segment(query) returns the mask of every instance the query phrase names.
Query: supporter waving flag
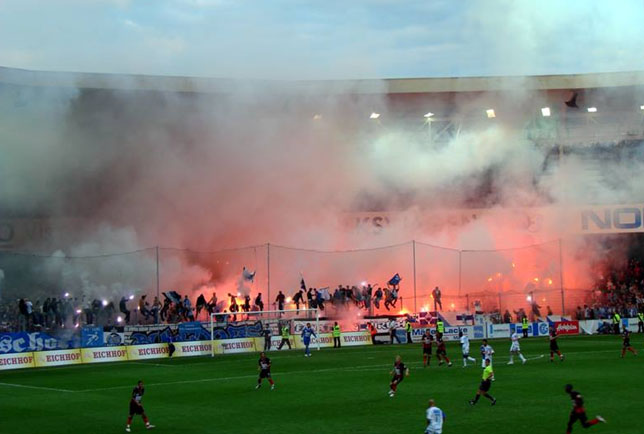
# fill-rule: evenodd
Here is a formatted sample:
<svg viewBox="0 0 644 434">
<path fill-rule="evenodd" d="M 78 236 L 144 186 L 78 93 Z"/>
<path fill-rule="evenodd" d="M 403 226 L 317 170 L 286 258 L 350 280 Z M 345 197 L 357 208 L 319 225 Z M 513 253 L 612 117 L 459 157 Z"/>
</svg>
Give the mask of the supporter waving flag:
<svg viewBox="0 0 644 434">
<path fill-rule="evenodd" d="M 169 299 L 173 302 L 177 303 L 181 303 L 181 295 L 179 294 L 175 291 L 169 291 L 166 293 L 162 293 L 165 297 Z"/>
</svg>

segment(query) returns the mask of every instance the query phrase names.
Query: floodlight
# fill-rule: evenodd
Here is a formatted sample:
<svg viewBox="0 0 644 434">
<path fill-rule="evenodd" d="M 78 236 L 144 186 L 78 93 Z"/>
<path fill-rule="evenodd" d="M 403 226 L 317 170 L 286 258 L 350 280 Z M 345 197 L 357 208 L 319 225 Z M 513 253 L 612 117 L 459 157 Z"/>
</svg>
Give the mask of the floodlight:
<svg viewBox="0 0 644 434">
<path fill-rule="evenodd" d="M 429 112 L 425 114 L 424 113 L 424 117 L 428 119 L 434 116 L 434 113 L 430 112 Z"/>
<path fill-rule="evenodd" d="M 494 109 L 487 109 L 486 112 L 488 118 L 495 118 L 496 116 Z"/>
<path fill-rule="evenodd" d="M 541 108 L 542 117 L 549 117 L 551 114 L 550 108 L 549 107 L 545 107 Z"/>
<path fill-rule="evenodd" d="M 380 114 L 375 112 L 372 112 L 370 116 L 370 119 L 378 119 L 380 116 Z"/>
<path fill-rule="evenodd" d="M 597 108 L 595 107 L 588 107 L 587 110 L 589 113 L 593 113 L 597 112 Z"/>
</svg>

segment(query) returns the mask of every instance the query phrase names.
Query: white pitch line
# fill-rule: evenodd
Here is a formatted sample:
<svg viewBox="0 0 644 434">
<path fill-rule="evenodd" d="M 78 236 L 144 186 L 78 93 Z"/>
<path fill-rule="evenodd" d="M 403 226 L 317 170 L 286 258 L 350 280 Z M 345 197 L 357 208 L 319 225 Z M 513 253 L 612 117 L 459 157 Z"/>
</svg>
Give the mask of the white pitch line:
<svg viewBox="0 0 644 434">
<path fill-rule="evenodd" d="M 0 383 L 0 386 L 35 389 L 69 393 L 92 392 L 97 392 L 111 390 L 131 389 L 132 385 L 101 388 L 76 390 L 60 389 L 8 383 Z M 390 367 L 391 363 L 386 364 L 368 365 L 349 367 L 325 368 L 327 369 L 292 371 L 283 373 L 289 375 L 293 374 L 314 373 L 333 371 L 362 371 L 377 370 L 381 368 Z M 245 376 L 222 377 L 200 379 L 158 383 L 151 383 L 147 386 L 156 386 L 210 382 L 223 381 L 239 379 L 256 378 L 258 375 L 243 375 Z M 612 353 L 617 350 L 599 350 L 595 351 L 570 351 L 563 354 L 574 354 L 593 355 L 599 353 Z M 133 363 L 151 366 L 157 365 L 163 367 L 191 367 L 193 364 L 179 365 L 152 364 L 141 362 L 127 362 L 128 365 Z M 544 358 L 544 354 L 529 358 L 526 360 L 534 360 Z M 496 361 L 509 359 L 509 356 L 501 356 L 495 357 Z M 419 365 L 423 362 L 411 362 L 407 365 Z M 220 361 L 214 363 L 233 362 L 233 360 Z M 96 365 L 82 365 L 79 367 L 93 367 Z M 79 366 L 71 366 L 68 368 L 77 369 Z M 116 366 L 120 364 L 116 362 L 109 365 Z M 210 362 L 199 362 L 194 364 L 212 363 Z M 284 357 L 277 358 L 291 358 L 291 355 Z M 25 370 L 22 372 L 29 372 L 29 370 Z M 234 360 L 234 362 L 239 362 L 239 360 Z M 68 367 L 60 367 L 64 369 Z"/>
<path fill-rule="evenodd" d="M 186 380 L 170 382 L 154 383 L 145 384 L 147 386 L 161 386 L 181 384 L 187 384 L 207 382 L 226 381 L 231 380 L 253 378 L 257 378 L 257 374 L 252 375 L 225 377 L 220 377 L 190 380 Z M 391 364 L 381 364 L 377 365 L 370 365 L 339 368 L 329 368 L 313 370 L 305 370 L 284 372 L 284 374 L 290 375 L 295 374 L 306 374 L 333 371 L 352 371 L 369 370 L 369 368 L 381 368 L 389 366 Z M 131 384 L 126 386 L 118 386 L 102 388 L 75 390 L 74 392 L 94 392 L 112 390 L 128 389 L 132 388 Z M 280 375 L 279 371 L 276 375 Z"/>
<path fill-rule="evenodd" d="M 128 364 L 134 364 L 139 365 L 150 366 L 174 368 L 180 367 L 182 366 L 177 365 L 165 364 L 153 363 L 139 362 L 135 362 L 129 361 Z"/>
<path fill-rule="evenodd" d="M 76 391 L 65 389 L 51 388 L 47 387 L 37 386 L 24 385 L 20 384 L 6 383 L 0 383 L 0 386 L 14 387 L 19 388 L 33 389 L 60 392 L 73 393 Z"/>
</svg>

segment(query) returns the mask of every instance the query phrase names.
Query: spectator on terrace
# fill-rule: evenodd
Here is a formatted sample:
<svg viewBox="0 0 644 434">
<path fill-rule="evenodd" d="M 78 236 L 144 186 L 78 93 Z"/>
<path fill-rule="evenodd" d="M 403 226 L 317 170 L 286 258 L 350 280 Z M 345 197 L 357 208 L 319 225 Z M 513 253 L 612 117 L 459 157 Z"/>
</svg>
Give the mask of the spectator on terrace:
<svg viewBox="0 0 644 434">
<path fill-rule="evenodd" d="M 244 303 L 242 306 L 242 310 L 245 312 L 249 312 L 251 309 L 250 301 L 251 299 L 249 295 L 246 295 L 244 298 Z"/>
<path fill-rule="evenodd" d="M 383 296 L 383 292 L 381 288 L 379 286 L 375 293 L 374 304 L 376 308 L 376 309 L 380 309 L 380 301 L 382 300 Z"/>
<path fill-rule="evenodd" d="M 315 290 L 316 297 L 316 301 L 317 305 L 320 310 L 324 310 L 324 299 L 323 295 L 321 291 Z"/>
<path fill-rule="evenodd" d="M 264 304 L 262 300 L 262 293 L 259 293 L 257 297 L 255 299 L 255 305 L 258 307 L 259 311 L 263 311 L 264 309 Z"/>
<path fill-rule="evenodd" d="M 536 301 L 533 296 L 531 303 L 531 306 L 532 320 L 535 321 L 541 316 L 540 311 L 541 306 L 538 305 Z"/>
<path fill-rule="evenodd" d="M 107 305 L 104 310 L 105 314 L 105 320 L 104 324 L 113 324 L 114 315 L 116 311 L 116 309 L 113 301 L 109 301 Z"/>
<path fill-rule="evenodd" d="M 199 317 L 201 310 L 202 310 L 206 309 L 207 305 L 206 299 L 205 298 L 203 294 L 200 294 L 197 299 L 196 302 L 196 314 L 197 318 Z"/>
<path fill-rule="evenodd" d="M 144 316 L 145 320 L 148 320 L 151 314 L 150 310 L 149 309 L 149 304 L 147 301 L 147 294 L 146 296 L 145 294 L 140 297 L 138 306 L 139 308 L 140 313 Z"/>
<path fill-rule="evenodd" d="M 577 306 L 575 313 L 575 319 L 578 320 L 583 320 L 583 312 L 581 308 L 581 306 Z"/>
<path fill-rule="evenodd" d="M 434 300 L 434 310 L 436 311 L 440 310 L 442 311 L 443 310 L 441 298 L 441 291 L 440 289 L 437 285 L 432 292 L 432 296 Z"/>
<path fill-rule="evenodd" d="M 373 289 L 370 283 L 368 285 L 365 291 L 364 298 L 364 305 L 365 309 L 371 309 L 371 305 Z"/>
<path fill-rule="evenodd" d="M 83 313 L 85 317 L 86 324 L 93 324 L 94 319 L 93 317 L 92 302 L 88 300 L 83 309 Z M 57 311 L 56 317 L 56 321 L 57 325 L 61 325 L 61 318 L 58 312 Z"/>
<path fill-rule="evenodd" d="M 191 302 L 188 296 L 189 295 L 185 295 L 183 301 L 184 316 L 187 319 L 191 317 L 194 318 L 194 316 L 192 312 L 193 311 Z"/>
<path fill-rule="evenodd" d="M 388 288 L 385 288 L 384 291 L 385 298 L 384 307 L 387 309 L 385 310 L 390 310 L 389 307 L 394 305 L 393 304 L 392 302 L 393 298 L 391 292 L 392 291 Z"/>
<path fill-rule="evenodd" d="M 164 300 L 163 305 L 160 312 L 160 317 L 161 321 L 166 321 L 169 315 L 170 311 L 172 307 L 172 303 L 171 299 L 166 296 Z"/>
<path fill-rule="evenodd" d="M 296 307 L 296 314 L 299 313 L 300 305 L 301 304 L 303 303 L 303 290 L 301 289 L 297 291 L 293 297 L 293 302 L 295 303 Z"/>
<path fill-rule="evenodd" d="M 155 297 L 152 306 L 152 313 L 154 320 L 154 324 L 159 324 L 159 318 L 160 310 L 162 309 L 162 305 L 158 297 L 156 295 Z"/>
<path fill-rule="evenodd" d="M 316 308 L 315 295 L 312 288 L 309 288 L 307 291 L 307 304 L 309 309 L 311 309 Z"/>
<path fill-rule="evenodd" d="M 211 314 L 215 312 L 217 307 L 218 300 L 215 292 L 213 292 L 210 300 L 209 300 L 207 305 L 209 313 Z M 261 292 L 258 297 L 259 298 L 261 299 Z M 257 303 L 257 298 L 256 301 Z"/>
<path fill-rule="evenodd" d="M 50 298 L 48 297 L 43 304 L 43 309 L 42 307 L 43 312 L 44 322 L 44 327 L 49 328 L 52 321 L 51 320 L 49 315 L 50 309 Z"/>
<path fill-rule="evenodd" d="M 237 321 L 237 317 L 236 314 L 239 310 L 239 307 L 236 301 L 236 297 L 233 295 L 229 294 L 231 301 L 231 303 L 229 307 L 229 311 L 233 314 L 232 320 L 233 322 Z"/>
<path fill-rule="evenodd" d="M 42 306 L 39 299 L 37 299 L 35 305 L 34 304 L 33 322 L 34 326 L 37 326 L 42 327 L 43 325 L 43 315 Z"/>
<path fill-rule="evenodd" d="M 97 299 L 93 299 L 91 307 L 92 311 L 92 324 L 97 324 L 98 322 L 98 315 L 101 309 L 102 304 L 100 303 L 102 302 Z M 67 319 L 66 317 L 66 313 L 65 304 L 61 302 L 61 311 L 63 319 L 63 324 L 65 324 Z"/>
<path fill-rule="evenodd" d="M 510 313 L 509 310 L 506 309 L 506 310 L 503 315 L 503 322 L 507 324 L 511 323 L 512 322 L 512 318 Z"/>
<path fill-rule="evenodd" d="M 19 320 L 19 331 L 25 331 L 27 330 L 28 322 L 28 314 L 25 300 L 21 298 L 18 302 Z"/>
<path fill-rule="evenodd" d="M 277 305 L 277 309 L 281 311 L 282 310 L 284 310 L 285 296 L 280 290 L 275 300 L 275 302 Z"/>
<path fill-rule="evenodd" d="M 125 319 L 126 324 L 129 324 L 130 320 L 130 312 L 127 306 L 128 299 L 124 296 L 120 299 L 119 306 L 119 311 L 125 315 L 124 321 Z"/>
<path fill-rule="evenodd" d="M 194 310 L 187 295 L 185 297 L 183 305 L 184 315 L 184 319 L 191 322 L 195 320 L 193 310 Z"/>
</svg>

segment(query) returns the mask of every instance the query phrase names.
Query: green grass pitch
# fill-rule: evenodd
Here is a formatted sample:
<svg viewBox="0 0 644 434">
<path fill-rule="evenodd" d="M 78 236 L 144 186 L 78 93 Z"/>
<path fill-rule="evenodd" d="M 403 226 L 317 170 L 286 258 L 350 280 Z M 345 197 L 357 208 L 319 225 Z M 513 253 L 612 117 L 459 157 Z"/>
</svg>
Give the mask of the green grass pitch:
<svg viewBox="0 0 644 434">
<path fill-rule="evenodd" d="M 425 426 L 424 413 L 428 399 L 433 397 L 446 414 L 445 434 L 482 432 L 500 434 L 535 433 L 564 433 L 571 405 L 563 386 L 569 382 L 584 395 L 589 418 L 601 413 L 609 423 L 590 427 L 590 432 L 641 434 L 644 430 L 641 419 L 644 385 L 643 360 L 630 354 L 620 360 L 621 337 L 560 337 L 560 346 L 567 359 L 563 362 L 549 363 L 547 338 L 531 338 L 521 341 L 522 351 L 529 359 L 528 364 L 508 366 L 509 340 L 490 341 L 496 352 L 494 364 L 496 379 L 490 392 L 499 400 L 494 408 L 484 398 L 473 408 L 468 405 L 480 381 L 481 371 L 478 356 L 479 341 L 470 343 L 477 365 L 463 369 L 459 344 L 448 342 L 448 354 L 454 363 L 453 367 L 437 366 L 435 358 L 430 368 L 423 369 L 420 344 L 315 350 L 312 358 L 305 358 L 302 351 L 270 352 L 276 389 L 272 392 L 265 381 L 261 389 L 255 390 L 258 354 L 249 354 L 76 366 L 0 372 L 0 433 L 123 433 L 131 390 L 139 378 L 146 382 L 144 405 L 157 433 L 239 433 L 284 434 L 307 433 L 394 434 L 423 433 Z M 389 373 L 395 354 L 400 354 L 411 370 L 394 398 L 388 398 Z M 132 426 L 132 432 L 146 432 L 138 416 Z M 633 335 L 632 343 L 642 349 L 642 335 Z M 577 424 L 574 432 L 586 431 Z"/>
</svg>

